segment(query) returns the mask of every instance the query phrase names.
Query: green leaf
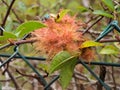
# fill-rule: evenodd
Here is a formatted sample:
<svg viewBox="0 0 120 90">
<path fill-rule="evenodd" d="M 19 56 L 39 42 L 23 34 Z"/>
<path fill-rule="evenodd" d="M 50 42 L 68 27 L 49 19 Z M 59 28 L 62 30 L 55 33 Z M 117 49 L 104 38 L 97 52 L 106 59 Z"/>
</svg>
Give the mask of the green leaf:
<svg viewBox="0 0 120 90">
<path fill-rule="evenodd" d="M 4 31 L 3 36 L 0 36 L 0 40 L 5 40 L 12 39 L 16 39 L 18 37 L 16 35 L 10 32 L 8 32 Z"/>
<path fill-rule="evenodd" d="M 85 7 L 81 6 L 80 6 L 77 8 L 81 11 L 79 12 L 85 12 L 89 10 Z"/>
<path fill-rule="evenodd" d="M 57 54 L 56 54 L 51 63 L 49 72 L 50 74 L 57 70 L 60 70 L 60 82 L 62 86 L 63 89 L 65 89 L 68 85 L 70 81 L 72 78 L 74 68 L 77 62 L 77 56 L 72 56 L 66 51 L 62 51 L 60 52 Z"/>
<path fill-rule="evenodd" d="M 119 42 L 115 42 L 114 44 L 120 51 L 120 43 Z"/>
<path fill-rule="evenodd" d="M 70 10 L 66 9 L 64 10 L 63 10 L 59 13 L 59 17 L 57 19 L 56 17 L 56 22 L 60 22 L 61 20 Z"/>
<path fill-rule="evenodd" d="M 112 0 L 102 0 L 102 2 L 110 9 L 108 10 L 114 11 L 114 4 Z"/>
<path fill-rule="evenodd" d="M 34 5 L 30 7 L 26 10 L 26 14 L 28 15 L 35 16 L 37 14 L 39 7 L 39 5 Z"/>
<path fill-rule="evenodd" d="M 26 22 L 22 24 L 17 28 L 15 33 L 18 37 L 19 38 L 23 37 L 24 35 L 29 33 L 37 29 L 45 27 L 46 26 L 38 21 L 29 21 L 27 22 Z"/>
<path fill-rule="evenodd" d="M 67 59 L 71 57 L 71 55 L 66 51 L 62 51 L 60 52 L 54 56 L 50 65 L 49 73 L 52 73 L 57 70 L 61 68 L 61 63 L 65 61 Z"/>
<path fill-rule="evenodd" d="M 113 54 L 119 54 L 120 50 L 119 52 L 119 49 L 112 45 L 107 45 L 109 46 L 105 46 L 100 52 L 100 54 L 110 54 L 108 55 Z"/>
<path fill-rule="evenodd" d="M 41 63 L 37 65 L 39 66 L 38 67 L 43 69 L 44 71 L 48 71 L 49 67 L 49 66 L 50 65 Z"/>
<path fill-rule="evenodd" d="M 72 78 L 73 73 L 75 66 L 77 62 L 77 58 L 75 57 L 73 58 L 71 58 L 71 60 L 65 64 L 63 68 L 61 69 L 60 74 L 60 82 L 63 89 L 65 89 L 69 84 Z"/>
<path fill-rule="evenodd" d="M 82 44 L 80 47 L 80 48 L 84 48 L 96 46 L 102 46 L 104 45 L 98 42 L 92 41 L 86 41 L 83 43 Z"/>
<path fill-rule="evenodd" d="M 103 16 L 110 18 L 114 18 L 112 17 L 114 16 L 105 11 L 101 10 L 96 10 L 92 13 L 95 14 Z"/>
</svg>

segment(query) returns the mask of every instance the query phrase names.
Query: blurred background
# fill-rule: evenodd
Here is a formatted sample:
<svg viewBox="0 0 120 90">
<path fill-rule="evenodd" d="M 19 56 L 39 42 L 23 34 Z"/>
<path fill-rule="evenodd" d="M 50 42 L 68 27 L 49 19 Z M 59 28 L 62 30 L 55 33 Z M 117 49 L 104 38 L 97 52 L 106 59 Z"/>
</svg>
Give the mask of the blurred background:
<svg viewBox="0 0 120 90">
<path fill-rule="evenodd" d="M 13 5 L 9 15 L 4 26 L 3 27 L 6 31 L 10 32 L 14 32 L 15 30 L 21 23 L 26 22 L 30 20 L 36 20 L 40 21 L 42 17 L 47 14 L 56 14 L 58 13 L 60 9 L 70 9 L 70 10 L 69 14 L 72 16 L 76 15 L 78 20 L 79 18 L 84 24 L 85 22 L 86 26 L 82 31 L 84 31 L 92 25 L 96 20 L 100 18 L 100 22 L 95 23 L 95 25 L 91 28 L 90 28 L 89 32 L 85 34 L 85 35 L 93 40 L 97 39 L 96 38 L 100 33 L 108 24 L 110 22 L 113 20 L 117 20 L 120 24 L 120 1 L 118 0 L 113 0 L 114 6 L 116 10 L 114 11 L 108 9 L 110 8 L 106 6 L 102 1 L 103 0 L 15 0 L 14 5 Z M 6 90 L 18 90 L 18 86 L 22 90 L 43 90 L 43 86 L 39 84 L 37 80 L 31 77 L 31 75 L 35 75 L 34 74 L 30 68 L 20 59 L 13 59 L 13 62 L 10 63 L 9 68 L 10 71 L 12 75 L 17 83 L 16 87 L 7 73 L 4 73 L 4 68 L 0 70 L 0 85 L 1 89 Z M 71 81 L 71 85 L 69 86 L 67 90 L 98 90 L 95 88 L 97 84 L 95 78 L 85 69 L 80 67 L 82 67 L 83 66 L 78 66 L 78 71 L 76 71 L 73 80 Z M 120 90 L 120 78 L 119 74 L 120 72 L 119 67 L 115 68 L 111 67 L 106 67 L 107 70 L 106 81 L 113 89 L 114 90 Z M 95 61 L 101 61 L 112 62 L 116 62 L 116 63 L 120 62 L 120 56 L 111 54 L 112 55 L 99 55 L 98 53 L 101 49 L 102 48 L 98 48 L 96 49 L 97 57 Z M 0 0 L 0 24 L 2 27 L 4 19 L 12 0 Z M 28 56 L 36 56 L 40 57 L 40 56 L 31 44 L 20 45 L 20 51 L 23 55 Z M 45 74 L 43 68 L 43 66 L 45 70 L 48 67 L 43 65 L 37 61 L 31 61 L 31 62 L 43 75 Z M 13 47 L 11 47 L 0 51 L 0 53 L 5 54 L 11 54 L 15 51 L 13 51 Z M 61 90 L 61 88 L 59 84 L 59 80 L 53 84 L 53 90 Z M 99 75 L 99 66 L 90 66 L 95 73 Z M 106 13 L 102 13 L 102 14 L 97 12 L 97 15 L 94 11 L 96 10 L 102 10 L 107 12 L 107 15 Z M 120 46 L 119 45 L 118 43 L 112 43 L 112 44 L 115 48 Z M 113 32 L 106 37 L 107 38 L 113 38 Z M 7 41 L 3 42 L 1 42 L 0 41 L 1 45 L 3 45 L 9 42 Z M 16 72 L 16 69 L 25 74 L 25 75 L 19 74 L 21 73 Z M 54 75 L 49 78 L 47 78 L 48 83 Z M 0 58 L 1 60 L 5 60 L 8 58 Z M 107 45 L 111 45 L 111 43 L 106 43 Z M 120 34 L 115 32 L 115 34 L 118 35 Z M 105 17 L 101 18 L 101 16 Z M 29 76 L 24 76 L 27 75 Z"/>
</svg>

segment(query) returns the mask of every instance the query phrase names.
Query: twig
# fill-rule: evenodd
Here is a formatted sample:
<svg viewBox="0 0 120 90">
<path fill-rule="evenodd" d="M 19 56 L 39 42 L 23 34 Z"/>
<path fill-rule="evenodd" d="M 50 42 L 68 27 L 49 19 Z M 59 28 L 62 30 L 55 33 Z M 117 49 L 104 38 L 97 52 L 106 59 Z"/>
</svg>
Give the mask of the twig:
<svg viewBox="0 0 120 90">
<path fill-rule="evenodd" d="M 29 43 L 33 43 L 37 41 L 36 39 L 29 39 L 27 40 L 21 40 L 11 43 L 5 44 L 5 45 L 0 47 L 0 51 L 1 50 L 8 47 L 15 45 L 19 45 Z M 98 42 L 104 43 L 109 42 L 120 42 L 120 40 L 112 39 L 104 39 Z"/>
<path fill-rule="evenodd" d="M 111 73 L 114 85 L 114 90 L 117 90 L 117 87 L 114 75 L 114 67 L 112 67 L 111 71 L 112 69 L 112 73 Z"/>
<path fill-rule="evenodd" d="M 100 78 L 104 83 L 106 74 L 106 70 L 105 66 L 100 66 L 100 75 L 99 76 Z M 103 90 L 102 87 L 103 87 L 98 81 L 97 90 Z"/>
<path fill-rule="evenodd" d="M 88 30 L 87 32 L 91 34 L 98 35 L 100 35 L 101 31 Z M 114 34 L 110 33 L 106 36 L 109 37 L 107 36 L 112 37 L 113 35 Z M 82 33 L 86 31 L 84 30 L 77 30 L 77 31 Z"/>
<path fill-rule="evenodd" d="M 90 17 L 92 18 L 85 23 L 87 24 L 91 22 L 91 21 L 95 20 L 101 16 L 93 16 L 95 17 Z"/>
<path fill-rule="evenodd" d="M 98 41 L 102 43 L 111 42 L 120 42 L 120 40 L 114 39 L 105 39 Z"/>
<path fill-rule="evenodd" d="M 87 31 L 88 33 L 88 29 L 89 30 L 97 23 L 101 20 L 102 20 L 103 16 L 102 16 L 97 20 L 90 26 L 82 33 L 84 35 Z"/>
<path fill-rule="evenodd" d="M 21 86 L 21 87 L 25 87 L 23 86 L 29 81 L 27 80 L 23 82 Z"/>
<path fill-rule="evenodd" d="M 12 7 L 15 1 L 16 0 L 12 0 L 12 1 L 7 11 L 2 24 L 1 26 L 4 27 L 7 19 L 11 10 Z M 2 34 L 3 34 L 3 33 L 2 32 Z"/>
<path fill-rule="evenodd" d="M 114 86 L 114 90 L 117 90 L 117 87 L 115 77 L 114 72 L 115 74 L 114 67 L 112 65 L 111 69 L 111 73 L 113 81 Z M 113 59 L 112 62 L 113 64 Z"/>
<path fill-rule="evenodd" d="M 78 71 L 75 70 L 73 75 L 78 78 L 87 82 L 90 82 L 91 81 L 87 76 L 83 74 L 78 72 Z"/>
<path fill-rule="evenodd" d="M 4 80 L 0 80 L 0 82 L 8 82 L 12 81 L 11 77 L 10 79 Z M 15 77 L 15 79 L 18 79 L 24 77 L 22 76 L 19 76 Z"/>
<path fill-rule="evenodd" d="M 18 70 L 16 68 L 16 72 L 23 76 L 33 78 L 40 78 L 34 75 L 27 75 L 22 73 Z"/>
<path fill-rule="evenodd" d="M 23 22 L 18 16 L 15 11 L 14 9 L 11 9 L 15 16 L 19 21 L 21 24 Z M 2 1 L 9 9 L 9 5 L 3 0 Z"/>
<path fill-rule="evenodd" d="M 22 73 L 18 70 L 16 68 L 16 72 L 23 76 L 33 78 L 37 79 L 42 86 L 42 82 L 41 82 L 39 77 L 36 75 L 27 75 Z M 48 76 L 49 75 L 45 75 L 43 76 L 44 78 Z"/>
<path fill-rule="evenodd" d="M 14 84 L 17 90 L 20 90 L 20 88 L 17 82 L 9 70 L 7 69 L 6 71 Z M 0 62 L 2 63 L 3 62 L 0 58 Z"/>
<path fill-rule="evenodd" d="M 38 40 L 32 39 L 29 40 L 21 40 L 11 43 L 9 43 L 5 45 L 0 47 L 0 51 L 1 50 L 8 47 L 15 45 L 25 44 L 28 43 L 32 43 Z"/>
<path fill-rule="evenodd" d="M 4 75 L 6 71 L 7 71 L 9 66 L 9 62 L 8 62 L 3 72 L 1 73 Z"/>
</svg>

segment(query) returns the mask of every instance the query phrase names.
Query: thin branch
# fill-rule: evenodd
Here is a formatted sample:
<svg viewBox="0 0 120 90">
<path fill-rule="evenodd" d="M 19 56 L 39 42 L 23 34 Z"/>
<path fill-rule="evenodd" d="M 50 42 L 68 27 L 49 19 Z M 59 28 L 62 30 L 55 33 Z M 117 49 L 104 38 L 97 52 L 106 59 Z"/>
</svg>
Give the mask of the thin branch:
<svg viewBox="0 0 120 90">
<path fill-rule="evenodd" d="M 109 42 L 120 42 L 120 40 L 114 39 L 103 39 L 98 42 L 104 43 Z"/>
<path fill-rule="evenodd" d="M 114 85 L 114 90 L 117 90 L 117 87 L 114 74 L 115 72 L 114 71 L 114 67 L 111 68 L 112 72 L 113 73 L 111 73 Z"/>
<path fill-rule="evenodd" d="M 114 88 L 113 86 L 114 90 L 117 90 L 117 86 L 114 73 L 115 73 L 114 67 L 112 65 L 111 70 L 111 75 L 113 80 Z M 114 62 L 112 59 L 112 63 Z M 112 58 L 112 56 L 110 57 Z"/>
<path fill-rule="evenodd" d="M 90 26 L 82 33 L 84 35 L 87 31 L 88 33 L 88 29 L 89 30 L 97 23 L 101 20 L 102 20 L 103 16 L 102 16 L 97 20 Z"/>
<path fill-rule="evenodd" d="M 90 17 L 92 18 L 85 23 L 87 24 L 91 22 L 91 21 L 95 20 L 101 16 L 92 16 L 94 17 Z"/>
<path fill-rule="evenodd" d="M 20 90 L 20 88 L 17 82 L 12 74 L 9 70 L 8 68 L 6 71 L 14 84 L 17 90 Z M 0 62 L 3 63 L 3 62 L 0 58 Z"/>
<path fill-rule="evenodd" d="M 16 69 L 16 72 L 23 76 L 33 78 L 37 79 L 41 85 L 43 85 L 40 79 L 37 75 L 27 75 L 23 73 Z M 44 78 L 48 76 L 49 75 L 45 75 L 43 76 Z"/>
<path fill-rule="evenodd" d="M 83 74 L 78 72 L 78 71 L 75 70 L 73 76 L 74 76 L 80 79 L 81 80 L 88 82 L 92 82 L 91 81 L 87 76 Z"/>
<path fill-rule="evenodd" d="M 4 18 L 3 22 L 1 26 L 4 27 L 7 19 L 10 13 L 12 7 L 15 1 L 16 0 L 12 0 L 12 1 L 9 7 L 8 8 L 8 9 Z M 0 35 L 3 35 L 3 31 L 2 34 Z"/>
<path fill-rule="evenodd" d="M 21 40 L 14 42 L 11 43 L 11 42 L 5 45 L 0 47 L 0 51 L 1 50 L 8 47 L 15 45 L 17 45 L 29 43 L 32 43 L 38 40 L 33 39 L 31 40 L 32 39 L 28 40 Z"/>
<path fill-rule="evenodd" d="M 0 51 L 1 50 L 8 47 L 15 45 L 19 45 L 29 43 L 33 43 L 37 41 L 36 39 L 29 39 L 27 40 L 21 40 L 11 43 L 9 43 L 5 45 L 0 47 Z M 105 39 L 98 41 L 102 43 L 111 42 L 120 42 L 120 40 L 114 39 Z"/>
<path fill-rule="evenodd" d="M 0 80 L 0 82 L 8 82 L 12 81 L 11 77 L 10 79 L 4 80 Z M 24 77 L 22 76 L 19 76 L 15 77 L 15 79 L 18 79 Z"/>
<path fill-rule="evenodd" d="M 33 78 L 37 78 L 35 79 L 40 78 L 34 75 L 28 75 L 24 74 L 18 70 L 16 68 L 16 72 L 23 76 Z"/>
<path fill-rule="evenodd" d="M 14 9 L 11 9 L 15 16 L 19 21 L 21 24 L 23 22 L 18 16 L 15 11 Z M 9 5 L 3 0 L 2 1 L 9 9 Z"/>
<path fill-rule="evenodd" d="M 100 66 L 100 73 L 99 78 L 104 82 L 105 81 L 106 71 L 106 67 L 104 66 Z M 98 82 L 97 89 L 98 90 L 104 90 L 102 88 L 104 87 Z"/>
<path fill-rule="evenodd" d="M 96 35 L 100 35 L 101 31 L 88 30 L 87 33 Z M 109 37 L 107 36 L 112 37 L 113 35 L 114 34 L 110 33 L 106 36 Z M 82 33 L 86 31 L 84 30 L 76 30 Z"/>
<path fill-rule="evenodd" d="M 21 86 L 21 87 L 25 87 L 23 86 L 29 81 L 27 80 L 23 82 Z"/>
</svg>

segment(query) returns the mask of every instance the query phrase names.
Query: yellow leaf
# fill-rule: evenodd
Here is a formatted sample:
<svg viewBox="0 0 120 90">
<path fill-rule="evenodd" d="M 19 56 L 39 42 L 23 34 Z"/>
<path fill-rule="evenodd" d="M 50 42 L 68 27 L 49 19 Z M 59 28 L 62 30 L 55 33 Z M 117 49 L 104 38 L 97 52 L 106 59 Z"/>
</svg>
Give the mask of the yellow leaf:
<svg viewBox="0 0 120 90">
<path fill-rule="evenodd" d="M 80 47 L 80 48 L 84 48 L 97 46 L 102 46 L 104 45 L 98 42 L 92 41 L 86 41 L 83 43 L 82 44 Z"/>
</svg>

